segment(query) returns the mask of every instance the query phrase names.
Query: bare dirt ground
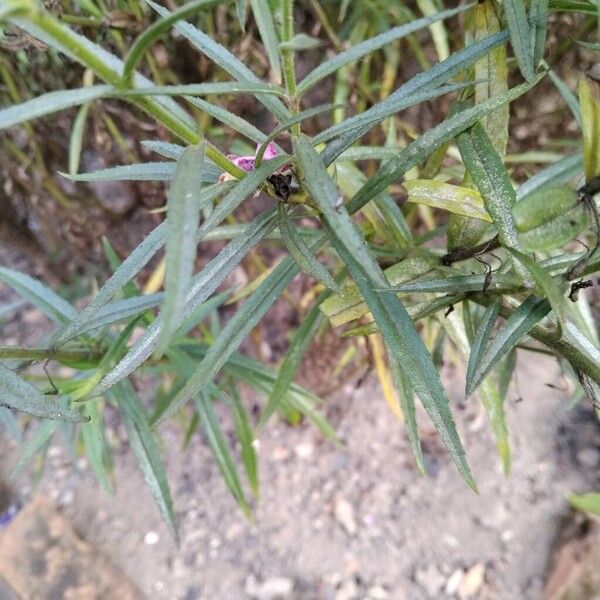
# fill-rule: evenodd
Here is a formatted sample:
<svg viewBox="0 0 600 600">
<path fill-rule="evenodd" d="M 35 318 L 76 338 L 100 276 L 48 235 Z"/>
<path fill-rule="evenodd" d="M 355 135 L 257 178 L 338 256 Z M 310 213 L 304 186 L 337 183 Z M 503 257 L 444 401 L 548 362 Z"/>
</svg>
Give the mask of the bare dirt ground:
<svg viewBox="0 0 600 600">
<path fill-rule="evenodd" d="M 482 407 L 475 399 L 463 402 L 460 375 L 447 368 L 444 376 L 480 491 L 479 496 L 465 487 L 425 418 L 421 419 L 429 477 L 420 477 L 414 468 L 403 427 L 390 413 L 374 380 L 359 389 L 343 388 L 329 400 L 328 412 L 346 446 L 342 449 L 324 440 L 308 424 L 295 428 L 273 423 L 260 441 L 261 495 L 253 523 L 246 521 L 227 492 L 207 447 L 197 435 L 187 452 L 180 451 L 181 437 L 172 424 L 164 428 L 164 448 L 170 480 L 182 526 L 182 542 L 177 549 L 148 494 L 131 454 L 124 448 L 117 458 L 117 490 L 114 498 L 101 491 L 83 460 L 74 465 L 61 447 L 51 447 L 46 472 L 36 492 L 53 498 L 81 535 L 118 565 L 147 598 L 184 600 L 256 598 L 327 599 L 420 599 L 454 597 L 489 599 L 540 598 L 551 546 L 567 509 L 566 494 L 599 488 L 600 429 L 586 406 L 569 410 L 563 393 L 544 384 L 561 385 L 555 362 L 530 356 L 518 370 L 519 403 L 514 389 L 508 407 L 514 465 L 509 479 L 502 476 Z M 4 473 L 16 454 L 4 440 L 1 462 Z M 30 494 L 28 479 L 20 480 L 13 490 L 24 498 Z"/>
</svg>

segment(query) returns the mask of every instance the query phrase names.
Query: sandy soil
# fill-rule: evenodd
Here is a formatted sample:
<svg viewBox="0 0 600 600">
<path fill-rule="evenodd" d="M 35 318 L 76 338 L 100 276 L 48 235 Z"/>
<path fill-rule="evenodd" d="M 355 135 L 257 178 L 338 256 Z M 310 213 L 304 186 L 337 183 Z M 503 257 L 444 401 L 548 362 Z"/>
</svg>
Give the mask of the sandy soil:
<svg viewBox="0 0 600 600">
<path fill-rule="evenodd" d="M 394 600 L 454 597 L 490 599 L 539 598 L 549 553 L 563 516 L 568 512 L 565 494 L 599 487 L 600 430 L 586 406 L 569 411 L 562 393 L 543 384 L 550 382 L 560 386 L 558 368 L 551 360 L 535 358 L 522 363 L 519 373 L 519 403 L 513 390 L 508 408 L 514 459 L 511 477 L 502 477 L 485 417 L 477 400 L 463 401 L 460 376 L 447 368 L 444 375 L 480 491 L 477 496 L 463 484 L 425 418 L 421 419 L 429 477 L 421 478 L 414 469 L 403 427 L 390 413 L 374 380 L 359 389 L 343 389 L 329 401 L 328 411 L 346 445 L 343 450 L 323 440 L 309 425 L 291 428 L 281 423 L 270 426 L 259 444 L 262 492 L 254 524 L 246 521 L 227 492 L 209 451 L 197 435 L 186 453 L 180 451 L 181 436 L 172 424 L 164 427 L 164 450 L 182 528 L 182 544 L 176 548 L 147 493 L 132 456 L 125 447 L 117 458 L 118 489 L 114 498 L 101 491 L 82 459 L 74 466 L 61 447 L 51 447 L 48 467 L 37 492 L 53 497 L 81 534 L 112 559 L 149 598 L 180 600 L 258 598 L 327 599 L 338 600 L 390 598 Z M 28 482 L 24 479 L 16 491 L 27 496 Z"/>
</svg>

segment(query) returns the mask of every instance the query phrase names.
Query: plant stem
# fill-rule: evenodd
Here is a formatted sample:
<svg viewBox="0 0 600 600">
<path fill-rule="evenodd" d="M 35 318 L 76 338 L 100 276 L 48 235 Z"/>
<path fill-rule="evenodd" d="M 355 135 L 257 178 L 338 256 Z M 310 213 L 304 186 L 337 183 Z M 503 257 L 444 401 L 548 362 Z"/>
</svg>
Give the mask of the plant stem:
<svg viewBox="0 0 600 600">
<path fill-rule="evenodd" d="M 299 105 L 297 97 L 297 93 L 294 63 L 294 50 L 290 48 L 283 48 L 281 51 L 282 57 L 284 78 L 290 105 L 291 116 L 299 114 Z M 293 17 L 293 0 L 282 0 L 283 20 L 282 24 L 281 37 L 282 43 L 288 42 L 292 39 L 294 30 Z M 299 136 L 301 133 L 300 123 L 296 123 L 291 128 L 292 136 Z"/>
<path fill-rule="evenodd" d="M 49 359 L 60 362 L 67 361 L 78 361 L 94 359 L 100 360 L 103 356 L 89 351 L 75 351 L 55 350 L 51 348 L 33 348 L 11 347 L 0 347 L 0 359 L 44 360 Z"/>
</svg>

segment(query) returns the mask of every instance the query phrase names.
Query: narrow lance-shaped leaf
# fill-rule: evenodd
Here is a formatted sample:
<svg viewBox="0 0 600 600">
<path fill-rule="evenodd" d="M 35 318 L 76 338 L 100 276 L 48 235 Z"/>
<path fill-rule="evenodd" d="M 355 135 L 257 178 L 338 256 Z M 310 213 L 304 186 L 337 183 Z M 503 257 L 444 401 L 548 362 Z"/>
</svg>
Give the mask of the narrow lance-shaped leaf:
<svg viewBox="0 0 600 600">
<path fill-rule="evenodd" d="M 531 32 L 523 0 L 504 0 L 503 5 L 506 19 L 510 34 L 511 44 L 521 72 L 523 76 L 526 80 L 531 82 L 534 77 L 534 69 L 533 54 L 531 44 Z"/>
<path fill-rule="evenodd" d="M 303 181 L 322 213 L 327 223 L 327 234 L 348 269 L 379 326 L 389 349 L 411 375 L 415 391 L 428 412 L 436 428 L 464 479 L 472 488 L 476 489 L 454 421 L 450 411 L 447 398 L 431 359 L 406 310 L 394 293 L 384 289 L 389 286 L 385 277 L 378 264 L 368 251 L 365 241 L 343 205 L 339 200 L 339 193 L 329 177 L 321 159 L 307 138 L 301 137 L 295 140 L 295 148 L 303 170 Z"/>
<path fill-rule="evenodd" d="M 426 472 L 424 464 L 416 416 L 416 410 L 414 398 L 414 392 L 409 378 L 394 354 L 388 350 L 388 355 L 391 369 L 398 392 L 401 408 L 412 452 L 419 470 L 423 475 Z"/>
<path fill-rule="evenodd" d="M 546 38 L 549 4 L 548 0 L 532 0 L 530 6 L 529 12 L 531 31 L 531 44 L 533 55 L 533 63 L 534 69 L 538 64 L 543 56 L 544 47 Z"/>
<path fill-rule="evenodd" d="M 396 27 L 352 47 L 320 65 L 309 73 L 298 85 L 298 94 L 302 95 L 324 78 L 344 66 L 354 62 L 366 55 L 377 50 L 393 41 L 401 38 L 443 19 L 449 18 L 472 7 L 472 3 L 458 8 L 440 12 L 425 18 L 414 20 L 407 24 Z"/>
<path fill-rule="evenodd" d="M 291 221 L 290 216 L 286 207 L 282 202 L 278 207 L 278 226 L 287 249 L 303 271 L 310 275 L 334 292 L 338 291 L 338 287 L 334 279 L 325 266 L 320 263 L 301 236 L 296 230 Z"/>
<path fill-rule="evenodd" d="M 168 195 L 168 229 L 165 258 L 166 262 L 166 289 L 164 302 L 162 308 L 163 324 L 155 352 L 155 357 L 159 358 L 167 347 L 178 325 L 179 316 L 184 304 L 191 282 L 196 256 L 196 234 L 199 222 L 201 203 L 200 198 L 202 191 L 202 168 L 204 160 L 204 144 L 197 146 L 191 146 L 185 150 L 179 161 L 176 173 Z"/>
<path fill-rule="evenodd" d="M 25 274 L 4 267 L 0 267 L 0 280 L 11 287 L 25 299 L 30 302 L 54 322 L 58 324 L 62 324 L 74 318 L 77 313 L 73 306 L 50 289 L 37 280 Z"/>
<path fill-rule="evenodd" d="M 260 416 L 259 427 L 264 427 L 271 416 L 278 408 L 283 401 L 293 381 L 298 368 L 312 340 L 323 322 L 325 316 L 321 309 L 321 304 L 331 293 L 325 289 L 316 299 L 313 307 L 303 319 L 293 335 L 287 352 L 277 374 L 277 378 L 269 395 L 267 403 Z"/>
<path fill-rule="evenodd" d="M 241 448 L 242 459 L 250 487 L 254 495 L 258 496 L 259 489 L 258 468 L 258 463 L 254 445 L 255 438 L 250 424 L 250 420 L 237 391 L 234 383 L 230 387 L 233 404 L 233 413 L 236 432 Z"/>
<path fill-rule="evenodd" d="M 281 66 L 279 54 L 278 40 L 269 3 L 262 0 L 250 0 L 253 15 L 257 26 L 270 63 L 271 69 L 277 83 L 281 83 Z"/>
<path fill-rule="evenodd" d="M 518 309 L 514 311 L 489 344 L 480 360 L 466 389 L 466 394 L 470 395 L 495 365 L 499 364 L 503 357 L 510 352 L 535 325 L 549 313 L 551 307 L 548 301 L 531 295 L 527 300 L 520 305 Z"/>
<path fill-rule="evenodd" d="M 111 276 L 84 310 L 76 316 L 60 334 L 57 341 L 59 344 L 70 339 L 86 326 L 123 286 L 139 273 L 166 241 L 168 229 L 168 221 L 165 221 L 153 230 L 131 253 Z M 217 184 L 203 190 L 203 201 L 209 201 L 231 186 L 227 184 Z"/>
<path fill-rule="evenodd" d="M 63 90 L 47 93 L 27 101 L 0 110 L 0 129 L 4 129 L 45 115 L 54 113 L 74 106 L 78 106 L 97 99 L 107 97 L 112 89 L 110 85 L 97 85 L 71 90 Z"/>
<path fill-rule="evenodd" d="M 487 347 L 492 334 L 495 323 L 499 313 L 500 305 L 501 304 L 499 299 L 491 303 L 487 308 L 484 314 L 479 327 L 475 333 L 471 346 L 468 362 L 466 377 L 466 386 L 471 388 L 471 383 L 474 375 L 482 359 Z"/>
<path fill-rule="evenodd" d="M 79 168 L 83 138 L 85 133 L 85 129 L 87 121 L 87 117 L 91 104 L 87 103 L 81 107 L 73 124 L 70 138 L 69 149 L 68 171 L 71 176 L 76 174 Z"/>
<path fill-rule="evenodd" d="M 228 487 L 236 500 L 246 515 L 250 516 L 250 509 L 247 502 L 242 488 L 237 469 L 233 460 L 225 438 L 222 433 L 212 405 L 212 401 L 207 393 L 201 393 L 196 397 L 195 402 L 208 443 L 212 451 L 220 471 Z"/>
<path fill-rule="evenodd" d="M 175 513 L 165 470 L 153 432 L 149 428 L 144 410 L 140 403 L 130 382 L 126 381 L 113 388 L 113 397 L 120 408 L 123 421 L 128 437 L 129 443 L 136 457 L 150 491 L 159 509 L 176 540 L 179 538 L 177 517 Z"/>
<path fill-rule="evenodd" d="M 0 405 L 15 409 L 29 414 L 36 417 L 72 422 L 86 422 L 90 419 L 81 412 L 62 407 L 61 403 L 42 394 L 39 390 L 19 376 L 0 362 Z"/>
<path fill-rule="evenodd" d="M 566 290 L 566 282 L 563 280 L 559 281 L 553 277 L 531 257 L 524 253 L 510 248 L 509 252 L 521 262 L 533 277 L 534 280 L 549 302 L 554 312 L 558 322 L 558 329 L 557 334 L 559 338 L 566 324 L 567 310 L 565 294 Z"/>
<path fill-rule="evenodd" d="M 504 165 L 487 134 L 480 123 L 477 123 L 457 136 L 456 142 L 466 168 L 482 196 L 487 211 L 490 215 L 497 230 L 500 242 L 504 247 L 520 249 L 520 243 L 512 212 L 512 208 L 516 202 L 516 194 Z M 513 261 L 514 268 L 526 281 L 529 279 L 527 270 L 517 261 Z"/>
</svg>

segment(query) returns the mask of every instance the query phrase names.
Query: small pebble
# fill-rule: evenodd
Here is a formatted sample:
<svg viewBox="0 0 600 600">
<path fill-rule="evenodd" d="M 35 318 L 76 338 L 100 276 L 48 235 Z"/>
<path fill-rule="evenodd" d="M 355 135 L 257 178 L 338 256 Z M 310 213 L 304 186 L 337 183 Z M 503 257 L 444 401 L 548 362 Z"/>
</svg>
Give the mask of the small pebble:
<svg viewBox="0 0 600 600">
<path fill-rule="evenodd" d="M 352 506 L 346 499 L 340 499 L 335 502 L 334 515 L 336 519 L 346 531 L 349 535 L 355 535 L 357 530 L 356 522 Z"/>
<path fill-rule="evenodd" d="M 450 596 L 453 596 L 458 590 L 460 584 L 464 576 L 464 571 L 461 569 L 456 569 L 448 579 L 446 583 L 445 589 L 445 593 Z"/>
<path fill-rule="evenodd" d="M 300 443 L 295 448 L 295 453 L 298 457 L 302 459 L 306 459 L 311 457 L 313 453 L 313 448 L 312 444 L 306 443 Z"/>
<path fill-rule="evenodd" d="M 459 597 L 463 600 L 475 596 L 483 585 L 485 574 L 485 567 L 482 563 L 478 563 L 467 570 L 459 586 L 458 591 Z"/>
<path fill-rule="evenodd" d="M 160 539 L 158 534 L 154 531 L 150 531 L 145 534 L 144 539 L 144 544 L 149 545 L 155 545 L 159 540 Z"/>
<path fill-rule="evenodd" d="M 420 569 L 415 572 L 415 580 L 426 592 L 429 597 L 433 598 L 437 598 L 445 582 L 445 578 L 438 570 L 435 566 L 431 565 L 424 569 Z"/>
</svg>

